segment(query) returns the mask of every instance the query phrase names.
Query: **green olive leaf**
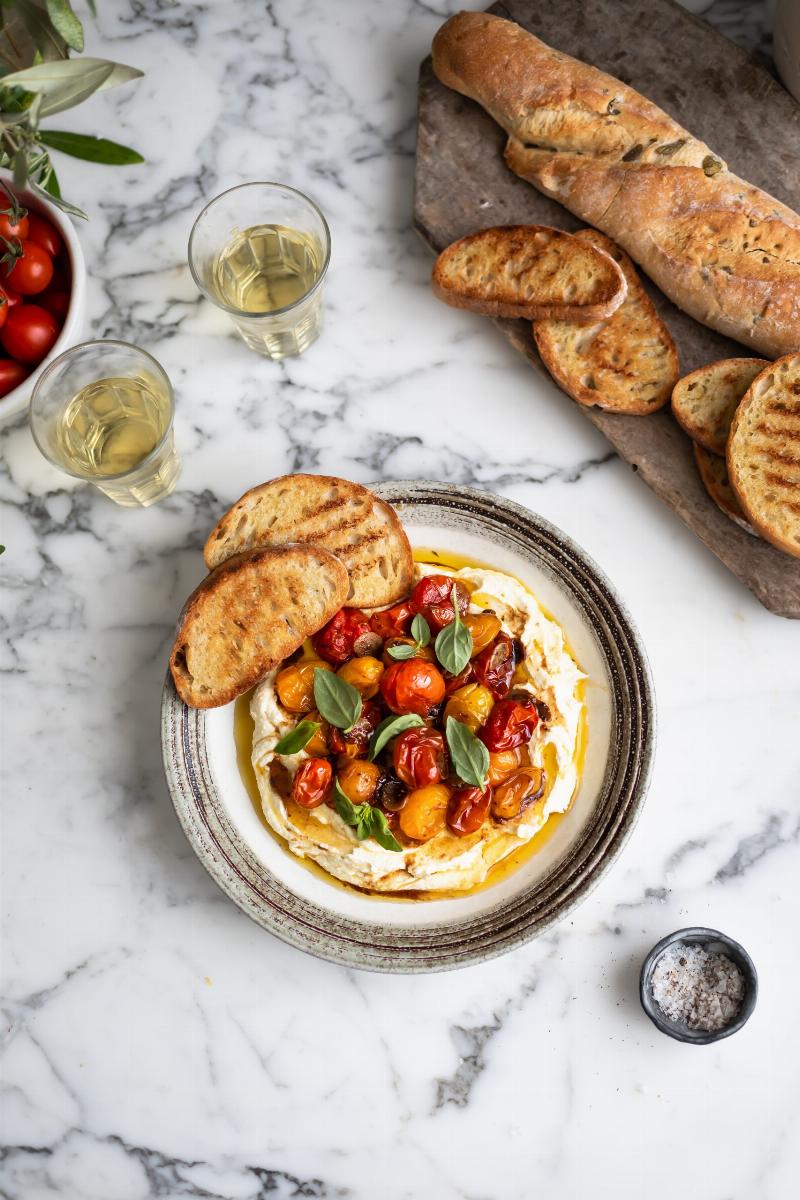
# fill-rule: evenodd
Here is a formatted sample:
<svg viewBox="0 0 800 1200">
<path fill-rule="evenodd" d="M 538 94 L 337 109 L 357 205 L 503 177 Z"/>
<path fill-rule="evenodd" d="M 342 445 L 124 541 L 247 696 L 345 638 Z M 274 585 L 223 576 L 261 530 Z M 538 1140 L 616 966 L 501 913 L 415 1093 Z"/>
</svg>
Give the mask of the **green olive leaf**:
<svg viewBox="0 0 800 1200">
<path fill-rule="evenodd" d="M 408 713 L 399 715 L 387 717 L 379 724 L 371 737 L 368 754 L 369 760 L 374 760 L 389 741 L 396 736 L 408 729 L 423 726 L 425 721 L 418 715 L 413 713 Z"/>
<path fill-rule="evenodd" d="M 347 732 L 352 728 L 361 715 L 362 707 L 361 697 L 357 689 L 331 671 L 317 668 L 314 674 L 314 695 L 317 709 L 325 720 L 335 727 Z"/>
<path fill-rule="evenodd" d="M 489 755 L 486 747 L 469 727 L 449 716 L 446 723 L 446 735 L 452 766 L 459 778 L 468 785 L 485 789 L 489 764 Z"/>
<path fill-rule="evenodd" d="M 119 85 L 142 76 L 143 71 L 106 60 L 88 57 L 79 59 L 60 59 L 43 63 L 6 75 L 3 80 L 3 87 L 21 87 L 31 93 L 42 93 L 43 97 L 40 116 L 45 117 L 79 104 L 93 93 Z"/>
<path fill-rule="evenodd" d="M 454 620 L 444 627 L 435 638 L 435 653 L 440 664 L 453 676 L 459 675 L 469 663 L 473 647 L 473 639 L 470 631 L 461 618 L 458 607 L 456 589 L 454 584 L 451 594 L 454 611 Z"/>
<path fill-rule="evenodd" d="M 402 852 L 402 848 L 391 832 L 385 814 L 378 808 L 372 806 L 371 836 L 385 849 L 395 852 Z"/>
<path fill-rule="evenodd" d="M 426 619 L 421 614 L 417 614 L 412 621 L 410 629 L 411 635 L 419 647 L 425 647 L 430 643 L 431 637 L 431 632 L 430 627 Z"/>
<path fill-rule="evenodd" d="M 112 165 L 128 165 L 144 163 L 144 158 L 137 151 L 105 138 L 56 130 L 40 130 L 40 141 L 52 149 L 82 160 Z"/>
<path fill-rule="evenodd" d="M 320 723 L 309 720 L 302 720 L 279 740 L 274 747 L 275 753 L 286 755 L 296 754 L 303 749 L 320 727 Z"/>
<path fill-rule="evenodd" d="M 84 48 L 84 34 L 82 25 L 67 0 L 47 0 L 47 11 L 52 25 L 70 48 L 80 53 Z"/>
</svg>

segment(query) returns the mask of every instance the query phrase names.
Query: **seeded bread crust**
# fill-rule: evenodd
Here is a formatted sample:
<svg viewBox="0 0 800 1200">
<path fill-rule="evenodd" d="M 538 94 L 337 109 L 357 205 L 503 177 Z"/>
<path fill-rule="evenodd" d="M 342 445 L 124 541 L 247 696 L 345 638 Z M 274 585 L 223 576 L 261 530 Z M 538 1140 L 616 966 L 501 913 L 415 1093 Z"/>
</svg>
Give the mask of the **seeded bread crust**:
<svg viewBox="0 0 800 1200">
<path fill-rule="evenodd" d="M 629 257 L 602 233 L 592 229 L 579 231 L 574 236 L 601 249 L 616 261 L 626 278 L 627 296 L 621 306 L 607 319 L 587 325 L 561 321 L 534 322 L 533 333 L 540 355 L 549 372 L 563 390 L 581 404 L 632 415 L 646 415 L 656 411 L 667 403 L 679 373 L 678 353 L 670 333 L 659 317 Z"/>
<path fill-rule="evenodd" d="M 345 603 L 350 586 L 346 567 L 334 556 L 320 547 L 296 545 L 252 550 L 235 555 L 216 567 L 190 596 L 181 615 L 169 663 L 179 697 L 192 708 L 209 708 L 223 706 L 256 685 L 268 672 L 301 646 L 306 638 L 321 628 Z"/>
<path fill-rule="evenodd" d="M 770 364 L 768 360 L 757 358 L 736 358 L 717 361 L 695 370 L 678 381 L 672 393 L 672 411 L 677 421 L 695 442 L 714 454 L 724 457 L 731 423 L 736 408 L 755 377 Z"/>
<path fill-rule="evenodd" d="M 462 12 L 447 20 L 433 40 L 433 67 L 440 81 L 481 104 L 507 132 L 506 161 L 512 170 L 593 226 L 610 235 L 678 306 L 700 321 L 771 359 L 800 349 L 800 217 L 777 199 L 734 176 L 721 158 L 651 102 L 615 78 L 551 48 L 513 22 L 484 13 Z"/>
<path fill-rule="evenodd" d="M 562 231 L 540 226 L 511 225 L 488 228 L 462 238 L 449 246 L 439 255 L 433 268 L 432 285 L 435 295 L 449 305 L 490 316 L 536 320 L 552 318 L 581 322 L 594 321 L 611 315 L 622 303 L 626 294 L 625 278 L 616 263 L 599 249 Z"/>
</svg>

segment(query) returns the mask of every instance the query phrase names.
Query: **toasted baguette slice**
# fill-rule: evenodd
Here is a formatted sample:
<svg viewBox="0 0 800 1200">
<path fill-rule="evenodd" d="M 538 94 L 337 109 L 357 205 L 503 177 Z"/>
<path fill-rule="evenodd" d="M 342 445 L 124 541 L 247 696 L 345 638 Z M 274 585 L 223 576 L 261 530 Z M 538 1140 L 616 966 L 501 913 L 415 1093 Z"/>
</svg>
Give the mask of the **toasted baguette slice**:
<svg viewBox="0 0 800 1200">
<path fill-rule="evenodd" d="M 677 350 L 669 332 L 659 317 L 630 259 L 611 239 L 593 229 L 584 229 L 573 236 L 600 248 L 620 266 L 627 284 L 627 297 L 610 317 L 589 325 L 560 321 L 541 321 L 534 324 L 534 338 L 545 366 L 561 388 L 581 404 L 632 415 L 644 415 L 658 410 L 667 402 L 678 377 L 679 370 Z"/>
<path fill-rule="evenodd" d="M 233 554 L 255 547 L 297 542 L 320 546 L 340 558 L 349 572 L 351 591 L 346 601 L 357 607 L 379 607 L 393 602 L 409 593 L 413 580 L 413 561 L 409 543 L 395 510 L 363 486 L 345 480 L 320 475 L 298 474 L 281 477 L 251 489 L 223 516 L 209 536 L 204 549 L 205 562 L 211 569 Z"/>
<path fill-rule="evenodd" d="M 488 228 L 462 238 L 445 249 L 435 262 L 432 279 L 433 292 L 447 304 L 493 317 L 523 318 L 533 320 L 552 318 L 586 322 L 610 316 L 626 297 L 625 278 L 616 263 L 598 249 L 562 231 L 534 224 Z"/>
<path fill-rule="evenodd" d="M 761 536 L 789 554 L 800 558 L 800 352 L 780 357 L 764 369 L 754 380 L 735 412 L 727 445 L 727 464 L 730 481 L 747 518 Z"/>
<path fill-rule="evenodd" d="M 694 442 L 693 446 L 695 461 L 702 481 L 709 495 L 725 515 L 753 536 L 758 536 L 755 530 L 745 517 L 737 497 L 730 484 L 725 459 Z"/>
<path fill-rule="evenodd" d="M 724 457 L 731 422 L 737 406 L 757 374 L 769 365 L 769 360 L 757 358 L 735 358 L 713 362 L 690 373 L 678 381 L 672 393 L 672 411 L 677 421 L 695 442 L 713 453 Z"/>
<path fill-rule="evenodd" d="M 344 605 L 349 589 L 347 570 L 337 558 L 320 547 L 289 545 L 283 547 L 252 550 L 233 556 L 211 572 L 190 597 L 183 610 L 170 659 L 170 671 L 181 699 L 192 708 L 210 708 L 226 704 L 258 683 L 266 673 L 302 645 L 305 639 L 324 625 Z"/>
</svg>

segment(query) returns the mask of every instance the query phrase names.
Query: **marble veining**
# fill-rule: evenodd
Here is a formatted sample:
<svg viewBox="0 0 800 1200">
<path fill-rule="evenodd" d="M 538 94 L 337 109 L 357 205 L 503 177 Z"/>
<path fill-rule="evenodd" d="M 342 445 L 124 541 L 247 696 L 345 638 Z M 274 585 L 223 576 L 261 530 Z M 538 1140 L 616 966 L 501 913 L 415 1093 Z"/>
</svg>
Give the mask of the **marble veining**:
<svg viewBox="0 0 800 1200">
<path fill-rule="evenodd" d="M 79 230 L 90 271 L 89 332 L 137 341 L 163 361 L 178 394 L 176 432 L 185 467 L 177 493 L 151 511 L 124 511 L 53 471 L 37 454 L 23 422 L 0 430 L 0 687 L 2 691 L 2 1136 L 0 1194 L 10 1200 L 140 1200 L 185 1197 L 237 1200 L 295 1197 L 479 1200 L 672 1198 L 676 1190 L 713 1200 L 789 1200 L 800 1169 L 796 936 L 800 773 L 797 738 L 799 626 L 767 614 L 629 471 L 556 389 L 530 371 L 484 321 L 440 306 L 429 293 L 430 254 L 410 228 L 416 71 L 437 26 L 459 2 L 239 0 L 238 4 L 104 0 L 86 48 L 145 68 L 139 85 L 95 98 L 69 117 L 69 126 L 137 145 L 148 165 L 114 170 L 62 160 L 61 184 L 92 216 Z M 177 825 L 163 781 L 158 740 L 159 696 L 175 615 L 202 573 L 200 546 L 224 506 L 257 480 L 294 469 L 332 471 L 364 480 L 425 476 L 497 490 L 561 526 L 594 556 L 624 595 L 651 655 L 660 712 L 659 750 L 649 801 L 619 864 L 560 927 L 508 957 L 452 974 L 418 978 L 364 975 L 314 961 L 269 938 L 222 896 L 197 862 Z M 194 288 L 185 262 L 188 231 L 201 204 L 221 189 L 251 178 L 283 179 L 313 194 L 330 219 L 334 243 L 323 337 L 303 358 L 273 365 L 253 356 Z M 715 1047 L 686 1048 L 660 1036 L 638 1008 L 637 969 L 649 947 L 670 930 L 689 923 L 723 927 L 751 951 L 762 981 L 758 1009 L 745 1031 Z M 769 3 L 715 0 L 704 17 L 762 56 L 769 53 Z"/>
</svg>

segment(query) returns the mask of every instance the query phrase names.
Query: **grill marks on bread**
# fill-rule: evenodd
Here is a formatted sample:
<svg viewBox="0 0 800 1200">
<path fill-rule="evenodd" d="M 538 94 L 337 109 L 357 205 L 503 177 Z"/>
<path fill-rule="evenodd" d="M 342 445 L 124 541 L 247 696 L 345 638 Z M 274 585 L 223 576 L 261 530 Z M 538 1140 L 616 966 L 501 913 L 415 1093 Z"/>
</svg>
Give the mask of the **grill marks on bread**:
<svg viewBox="0 0 800 1200">
<path fill-rule="evenodd" d="M 724 457 L 731 423 L 738 404 L 757 375 L 771 364 L 766 359 L 735 358 L 714 362 L 692 372 L 679 380 L 672 393 L 672 411 L 677 421 L 693 440 L 710 452 Z"/>
</svg>

